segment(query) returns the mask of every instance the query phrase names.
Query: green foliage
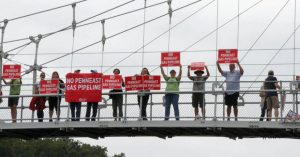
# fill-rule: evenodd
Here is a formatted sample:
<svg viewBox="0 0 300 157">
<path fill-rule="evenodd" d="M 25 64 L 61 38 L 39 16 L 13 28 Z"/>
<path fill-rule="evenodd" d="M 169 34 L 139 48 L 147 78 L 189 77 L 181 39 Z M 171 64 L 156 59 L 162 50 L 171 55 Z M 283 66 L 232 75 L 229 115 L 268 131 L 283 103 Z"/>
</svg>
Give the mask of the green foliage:
<svg viewBox="0 0 300 157">
<path fill-rule="evenodd" d="M 68 157 L 108 157 L 107 153 L 107 149 L 99 146 L 92 146 L 88 144 L 84 144 L 80 142 L 70 139 L 46 139 L 30 140 L 14 139 L 8 138 L 10 139 L 0 139 L 0 151 L 1 157 L 63 157 L 61 156 Z M 124 152 L 119 155 L 115 155 L 114 157 L 125 157 Z"/>
</svg>

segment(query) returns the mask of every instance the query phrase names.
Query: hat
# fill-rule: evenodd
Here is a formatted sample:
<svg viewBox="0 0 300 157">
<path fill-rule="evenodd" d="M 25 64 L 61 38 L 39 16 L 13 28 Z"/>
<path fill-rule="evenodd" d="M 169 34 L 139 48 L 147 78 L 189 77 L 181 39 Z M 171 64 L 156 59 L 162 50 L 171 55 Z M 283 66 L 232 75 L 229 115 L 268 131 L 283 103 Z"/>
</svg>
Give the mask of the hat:
<svg viewBox="0 0 300 157">
<path fill-rule="evenodd" d="M 274 71 L 272 70 L 271 69 L 268 73 L 269 76 L 274 76 Z"/>
<path fill-rule="evenodd" d="M 169 72 L 171 73 L 175 73 L 177 72 L 173 69 Z"/>
<path fill-rule="evenodd" d="M 197 72 L 204 74 L 204 71 L 202 70 L 195 70 L 194 73 L 195 74 L 199 73 Z"/>
<path fill-rule="evenodd" d="M 79 69 L 77 69 L 73 72 L 77 73 L 75 72 L 80 72 L 82 70 Z"/>
<path fill-rule="evenodd" d="M 92 74 L 93 73 L 98 73 L 97 70 L 90 70 Z"/>
</svg>

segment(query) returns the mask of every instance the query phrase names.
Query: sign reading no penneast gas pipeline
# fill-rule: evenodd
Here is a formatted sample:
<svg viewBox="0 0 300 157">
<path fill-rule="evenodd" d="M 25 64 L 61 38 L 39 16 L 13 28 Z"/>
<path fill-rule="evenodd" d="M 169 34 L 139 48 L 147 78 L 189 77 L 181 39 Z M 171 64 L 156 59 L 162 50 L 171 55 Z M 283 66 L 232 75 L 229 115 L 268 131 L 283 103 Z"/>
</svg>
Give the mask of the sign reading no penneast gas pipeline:
<svg viewBox="0 0 300 157">
<path fill-rule="evenodd" d="M 66 89 L 65 96 L 66 102 L 101 102 L 102 98 L 102 74 L 100 73 L 68 73 L 66 76 Z"/>
</svg>

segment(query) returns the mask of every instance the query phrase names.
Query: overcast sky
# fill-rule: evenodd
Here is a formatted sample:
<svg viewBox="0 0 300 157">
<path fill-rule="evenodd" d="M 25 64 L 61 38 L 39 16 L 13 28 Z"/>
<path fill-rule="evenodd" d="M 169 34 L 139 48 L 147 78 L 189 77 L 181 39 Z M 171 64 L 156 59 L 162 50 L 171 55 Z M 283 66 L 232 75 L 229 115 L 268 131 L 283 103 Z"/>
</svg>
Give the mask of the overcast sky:
<svg viewBox="0 0 300 157">
<path fill-rule="evenodd" d="M 294 75 L 300 75 L 299 66 L 300 58 L 298 49 L 294 52 L 294 38 L 292 38 L 283 46 L 294 30 L 294 0 L 265 0 L 255 7 L 239 17 L 239 28 L 237 18 L 218 30 L 218 42 L 216 42 L 216 32 L 207 35 L 216 28 L 216 1 L 210 0 L 202 0 L 202 1 L 172 14 L 172 27 L 202 7 L 209 5 L 177 26 L 171 32 L 169 41 L 167 33 L 145 47 L 145 51 L 143 55 L 141 48 L 143 44 L 143 27 L 139 27 L 133 30 L 107 40 L 105 44 L 103 62 L 102 61 L 102 44 L 97 44 L 74 55 L 73 68 L 80 68 L 84 73 L 94 68 L 101 72 L 101 65 L 105 74 L 112 74 L 112 66 L 137 50 L 140 52 L 132 55 L 117 65 L 123 75 L 127 76 L 139 73 L 142 67 L 147 67 L 155 74 L 159 75 L 161 71 L 155 70 L 160 63 L 160 52 L 168 50 L 168 42 L 172 51 L 186 51 L 181 54 L 184 74 L 186 74 L 186 66 L 192 62 L 199 61 L 206 62 L 213 76 L 208 81 L 214 81 L 216 74 L 216 51 L 216 43 L 219 49 L 224 48 L 238 48 L 240 60 L 246 53 L 247 55 L 241 62 L 245 70 L 245 75 L 241 80 L 246 81 L 254 81 L 260 73 L 264 75 L 257 80 L 263 80 L 268 70 L 273 69 L 280 80 L 292 80 Z M 89 143 L 108 147 L 109 154 L 124 152 L 128 157 L 173 156 L 220 156 L 225 154 L 232 157 L 249 156 L 299 156 L 300 152 L 298 148 L 300 144 L 299 140 L 277 139 L 244 139 L 235 141 L 225 138 L 179 137 L 165 140 L 157 138 L 107 138 L 98 140 L 84 139 L 79 140 Z M 70 25 L 72 21 L 72 8 L 70 6 L 65 8 L 9 22 L 5 34 L 5 41 L 43 34 L 55 31 Z M 73 2 L 73 0 L 0 0 L 0 20 L 9 19 L 31 13 Z M 43 39 L 40 44 L 38 64 L 42 64 L 50 60 L 72 51 L 72 31 L 66 31 Z M 79 21 L 126 2 L 125 0 L 89 0 L 76 6 L 76 20 Z M 135 13 L 105 21 L 105 35 L 108 37 L 143 22 L 144 12 L 140 11 Z M 75 50 L 102 39 L 102 30 L 101 23 L 75 29 L 74 48 Z M 219 27 L 236 16 L 238 12 L 238 0 L 219 0 Z M 145 25 L 145 45 L 169 28 L 169 17 L 167 16 Z M 71 55 L 59 60 L 46 64 L 45 72 L 49 75 L 57 69 L 63 79 L 65 74 L 71 71 Z M 11 59 L 32 66 L 35 48 L 32 44 L 22 49 L 10 52 L 10 54 L 19 53 Z M 136 1 L 113 11 L 86 22 L 98 20 L 139 8 L 144 6 L 144 0 L 136 0 Z M 146 21 L 163 14 L 167 13 L 169 5 L 165 4 L 146 10 Z M 240 0 L 240 13 L 260 0 Z M 194 1 L 192 0 L 173 0 L 172 5 L 173 10 Z M 28 42 L 29 40 L 4 44 L 4 52 Z M 273 23 L 259 39 L 261 34 L 286 2 L 288 3 Z M 297 7 L 296 26 L 300 25 L 300 3 Z M 270 63 L 275 65 L 265 66 L 282 46 L 287 50 L 280 51 Z M 32 74 L 24 76 L 24 83 L 31 83 Z M 164 0 L 147 0 L 147 5 L 158 3 Z M 299 31 L 296 31 L 296 47 L 299 47 Z M 191 47 L 189 47 L 199 39 L 204 39 Z M 23 70 L 28 69 L 28 66 L 22 66 Z M 245 53 L 251 48 L 256 50 Z M 227 64 L 222 67 L 227 70 Z M 218 81 L 224 79 L 220 77 Z"/>
</svg>

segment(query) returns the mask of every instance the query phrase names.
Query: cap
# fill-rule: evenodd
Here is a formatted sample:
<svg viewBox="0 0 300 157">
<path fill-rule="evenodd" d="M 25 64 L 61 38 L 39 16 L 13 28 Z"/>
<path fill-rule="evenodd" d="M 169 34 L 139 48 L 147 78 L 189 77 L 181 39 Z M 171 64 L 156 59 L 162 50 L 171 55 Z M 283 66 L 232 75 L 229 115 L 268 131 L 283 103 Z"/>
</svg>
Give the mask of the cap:
<svg viewBox="0 0 300 157">
<path fill-rule="evenodd" d="M 79 69 L 77 69 L 73 72 L 77 73 L 76 72 L 78 73 L 82 70 Z"/>
<path fill-rule="evenodd" d="M 96 70 L 90 70 L 91 73 L 98 73 L 98 71 Z"/>
<path fill-rule="evenodd" d="M 197 70 L 193 72 L 195 73 L 194 74 L 200 73 L 204 74 L 204 71 L 202 70 Z"/>
</svg>

